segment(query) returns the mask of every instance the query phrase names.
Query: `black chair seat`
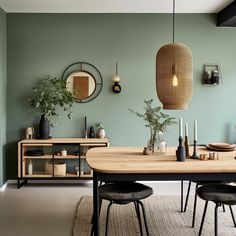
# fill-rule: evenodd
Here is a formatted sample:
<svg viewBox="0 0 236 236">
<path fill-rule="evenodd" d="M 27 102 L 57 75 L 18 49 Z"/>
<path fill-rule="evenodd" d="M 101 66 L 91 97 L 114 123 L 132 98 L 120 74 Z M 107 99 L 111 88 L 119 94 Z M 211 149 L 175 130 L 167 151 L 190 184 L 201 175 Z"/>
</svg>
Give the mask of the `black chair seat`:
<svg viewBox="0 0 236 236">
<path fill-rule="evenodd" d="M 212 201 L 216 203 L 216 204 L 219 203 L 227 205 L 236 205 L 236 186 L 233 186 L 221 184 L 209 184 L 201 186 L 197 190 L 197 192 L 200 198 L 207 201 Z"/>
<path fill-rule="evenodd" d="M 113 183 L 102 185 L 99 188 L 99 196 L 100 198 L 121 203 L 123 202 L 124 203 L 144 199 L 148 197 L 153 194 L 152 188 L 149 187 L 139 183 L 132 182 L 131 182 L 124 183 Z"/>
</svg>

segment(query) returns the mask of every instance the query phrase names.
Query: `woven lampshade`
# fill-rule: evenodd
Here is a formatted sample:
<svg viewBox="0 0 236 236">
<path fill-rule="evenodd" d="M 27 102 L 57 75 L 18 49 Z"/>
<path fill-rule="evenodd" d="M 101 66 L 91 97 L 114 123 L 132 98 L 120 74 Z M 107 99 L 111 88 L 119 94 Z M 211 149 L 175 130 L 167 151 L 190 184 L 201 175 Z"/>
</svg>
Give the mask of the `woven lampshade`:
<svg viewBox="0 0 236 236">
<path fill-rule="evenodd" d="M 173 43 L 165 45 L 158 50 L 156 57 L 156 89 L 159 100 L 163 103 L 163 109 L 188 109 L 188 102 L 192 96 L 192 54 L 189 48 L 182 44 L 177 44 Z M 178 80 L 177 85 L 173 85 L 173 77 L 174 73 L 176 75 Z"/>
</svg>

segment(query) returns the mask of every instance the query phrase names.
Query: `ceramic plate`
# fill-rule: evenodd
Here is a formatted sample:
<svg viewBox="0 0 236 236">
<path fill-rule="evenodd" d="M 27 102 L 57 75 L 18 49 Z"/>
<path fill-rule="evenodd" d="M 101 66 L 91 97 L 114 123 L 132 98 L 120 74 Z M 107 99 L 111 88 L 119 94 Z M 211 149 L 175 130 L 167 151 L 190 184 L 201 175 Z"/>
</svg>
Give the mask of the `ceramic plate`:
<svg viewBox="0 0 236 236">
<path fill-rule="evenodd" d="M 210 145 L 206 145 L 206 147 L 208 150 L 217 151 L 226 152 L 230 151 L 234 151 L 235 149 L 235 147 L 231 148 L 218 148 L 220 147 L 217 148 Z"/>
<path fill-rule="evenodd" d="M 224 143 L 211 143 L 208 145 L 215 148 L 226 149 L 231 149 L 235 148 L 235 145 L 234 144 Z"/>
</svg>

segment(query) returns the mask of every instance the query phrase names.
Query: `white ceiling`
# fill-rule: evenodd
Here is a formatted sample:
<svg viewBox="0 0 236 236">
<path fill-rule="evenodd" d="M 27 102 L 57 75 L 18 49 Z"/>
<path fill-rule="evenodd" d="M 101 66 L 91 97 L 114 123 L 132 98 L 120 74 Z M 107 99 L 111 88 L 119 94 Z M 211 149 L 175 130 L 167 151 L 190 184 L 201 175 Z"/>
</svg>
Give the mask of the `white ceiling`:
<svg viewBox="0 0 236 236">
<path fill-rule="evenodd" d="M 168 13 L 172 12 L 172 0 L 0 0 L 0 7 L 7 12 L 46 13 Z M 216 13 L 223 9 L 226 6 L 234 0 L 176 0 L 176 13 Z"/>
</svg>

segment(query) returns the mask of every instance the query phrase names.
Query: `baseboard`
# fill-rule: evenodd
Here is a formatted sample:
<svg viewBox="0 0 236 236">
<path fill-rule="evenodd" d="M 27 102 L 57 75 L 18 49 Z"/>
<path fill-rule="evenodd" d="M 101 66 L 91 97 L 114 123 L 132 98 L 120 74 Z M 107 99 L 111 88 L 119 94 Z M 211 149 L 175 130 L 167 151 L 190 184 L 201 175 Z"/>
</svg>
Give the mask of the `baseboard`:
<svg viewBox="0 0 236 236">
<path fill-rule="evenodd" d="M 8 181 L 4 183 L 2 187 L 0 187 L 0 192 L 1 192 L 5 191 L 6 187 L 7 189 Z"/>
</svg>

